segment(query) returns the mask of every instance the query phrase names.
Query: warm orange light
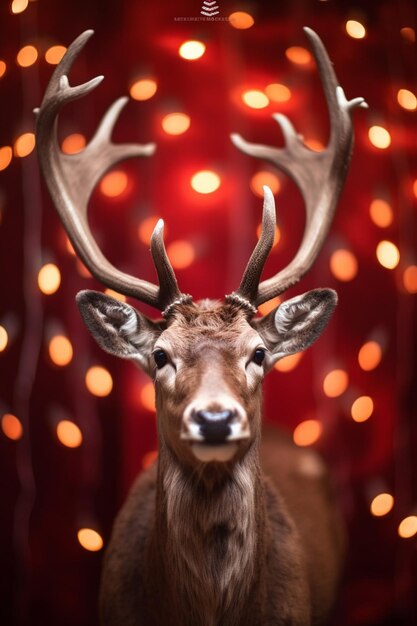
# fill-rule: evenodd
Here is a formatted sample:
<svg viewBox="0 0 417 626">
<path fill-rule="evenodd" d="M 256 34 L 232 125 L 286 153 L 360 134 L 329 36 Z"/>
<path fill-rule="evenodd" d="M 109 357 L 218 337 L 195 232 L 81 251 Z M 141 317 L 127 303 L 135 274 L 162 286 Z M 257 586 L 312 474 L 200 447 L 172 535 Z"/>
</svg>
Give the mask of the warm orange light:
<svg viewBox="0 0 417 626">
<path fill-rule="evenodd" d="M 301 359 L 303 354 L 304 353 L 300 352 L 295 354 L 284 357 L 276 363 L 274 367 L 277 371 L 284 372 L 288 372 L 293 370 L 297 366 Z"/>
<path fill-rule="evenodd" d="M 157 90 L 157 84 L 155 80 L 150 78 L 140 79 L 134 82 L 131 86 L 129 92 L 132 98 L 138 101 L 142 101 L 147 100 L 154 96 Z"/>
<path fill-rule="evenodd" d="M 261 304 L 258 307 L 259 312 L 264 316 L 265 316 L 276 308 L 281 302 L 281 298 L 278 296 L 271 300 Z"/>
<path fill-rule="evenodd" d="M 254 18 L 247 12 L 238 11 L 233 13 L 229 17 L 229 24 L 233 27 L 237 29 L 248 29 L 254 25 Z"/>
<path fill-rule="evenodd" d="M 112 198 L 116 197 L 122 194 L 126 189 L 128 185 L 128 177 L 126 173 L 120 170 L 116 170 L 108 173 L 103 178 L 100 183 L 100 189 L 101 193 L 107 197 Z"/>
<path fill-rule="evenodd" d="M 142 458 L 142 466 L 145 470 L 149 468 L 156 460 L 158 456 L 158 454 L 157 450 L 146 452 Z"/>
<path fill-rule="evenodd" d="M 253 175 L 250 182 L 250 187 L 254 194 L 262 198 L 264 197 L 263 185 L 267 185 L 270 188 L 273 194 L 275 194 L 279 192 L 281 185 L 280 181 L 277 175 L 271 172 L 267 171 L 260 171 Z"/>
<path fill-rule="evenodd" d="M 363 422 L 369 419 L 372 415 L 374 406 L 372 398 L 368 396 L 359 396 L 353 403 L 351 407 L 351 413 L 352 419 L 356 422 Z"/>
<path fill-rule="evenodd" d="M 417 265 L 410 265 L 404 270 L 403 277 L 403 283 L 406 291 L 412 294 L 417 293 Z"/>
<path fill-rule="evenodd" d="M 38 52 L 36 48 L 32 45 L 27 45 L 20 49 L 17 55 L 16 59 L 19 66 L 24 67 L 28 67 L 34 64 L 38 57 Z"/>
<path fill-rule="evenodd" d="M 331 272 L 335 278 L 341 281 L 346 282 L 353 280 L 356 276 L 358 271 L 358 265 L 357 260 L 354 254 L 348 250 L 344 249 L 334 251 L 330 258 L 330 268 Z"/>
<path fill-rule="evenodd" d="M 191 179 L 191 187 L 199 193 L 203 194 L 207 194 L 215 192 L 220 186 L 221 180 L 218 174 L 212 171 L 208 170 L 203 170 L 194 174 Z"/>
<path fill-rule="evenodd" d="M 269 100 L 267 96 L 262 91 L 258 90 L 248 90 L 242 94 L 242 100 L 248 107 L 256 109 L 261 109 L 267 107 L 269 104 Z"/>
<path fill-rule="evenodd" d="M 377 245 L 376 254 L 378 260 L 380 264 L 384 267 L 388 269 L 394 269 L 398 264 L 400 260 L 400 253 L 398 247 L 390 241 L 384 240 Z"/>
<path fill-rule="evenodd" d="M 18 157 L 25 157 L 29 155 L 33 150 L 35 146 L 35 136 L 33 132 L 28 132 L 19 136 L 16 140 L 14 144 L 14 155 Z"/>
<path fill-rule="evenodd" d="M 380 493 L 374 497 L 370 505 L 370 510 L 373 515 L 379 517 L 387 515 L 392 509 L 394 505 L 394 499 L 392 495 L 388 493 Z"/>
<path fill-rule="evenodd" d="M 300 423 L 295 429 L 293 435 L 293 439 L 295 444 L 299 446 L 308 446 L 314 444 L 320 437 L 322 433 L 323 429 L 322 425 L 319 421 L 312 419 Z"/>
<path fill-rule="evenodd" d="M 397 94 L 397 100 L 400 106 L 407 110 L 413 111 L 417 109 L 417 98 L 414 93 L 407 89 L 400 89 Z"/>
<path fill-rule="evenodd" d="M 291 97 L 291 93 L 290 89 L 286 86 L 282 84 L 278 83 L 273 83 L 265 86 L 265 92 L 267 96 L 271 101 L 279 103 L 283 103 L 289 101 Z"/>
<path fill-rule="evenodd" d="M 81 528 L 77 534 L 78 540 L 82 547 L 87 550 L 95 552 L 101 550 L 103 546 L 103 540 L 100 534 L 96 531 L 92 529 L 88 528 Z"/>
<path fill-rule="evenodd" d="M 144 219 L 141 223 L 138 228 L 138 237 L 145 245 L 149 246 L 150 244 L 151 236 L 156 225 L 159 219 L 159 217 L 153 215 Z M 167 230 L 165 224 L 164 229 L 165 237 Z"/>
<path fill-rule="evenodd" d="M 86 140 L 83 134 L 78 133 L 74 133 L 67 136 L 63 141 L 61 147 L 62 151 L 67 154 L 74 154 L 80 152 L 84 148 L 86 144 Z"/>
<path fill-rule="evenodd" d="M 65 446 L 71 448 L 75 448 L 80 446 L 82 442 L 83 438 L 82 433 L 79 427 L 73 422 L 69 420 L 61 420 L 57 425 L 56 430 L 56 434 L 59 441 Z"/>
<path fill-rule="evenodd" d="M 18 14 L 24 12 L 28 6 L 28 4 L 29 0 L 13 0 L 11 6 L 11 12 L 14 14 Z"/>
<path fill-rule="evenodd" d="M 6 348 L 8 344 L 8 340 L 9 340 L 7 331 L 1 324 L 0 327 L 0 352 L 3 352 Z"/>
<path fill-rule="evenodd" d="M 185 133 L 189 129 L 191 121 L 189 116 L 183 113 L 172 113 L 167 115 L 163 118 L 161 123 L 163 129 L 167 134 L 174 135 L 179 135 Z"/>
<path fill-rule="evenodd" d="M 56 65 L 59 64 L 67 50 L 65 46 L 59 45 L 54 45 L 48 49 L 45 53 L 45 58 L 46 62 L 52 65 Z"/>
<path fill-rule="evenodd" d="M 287 49 L 285 53 L 287 58 L 293 63 L 299 65 L 308 65 L 312 62 L 312 57 L 309 51 L 303 47 L 298 46 L 294 46 Z"/>
<path fill-rule="evenodd" d="M 106 288 L 104 292 L 107 295 L 122 302 L 126 302 L 127 299 L 126 296 L 109 288 Z"/>
<path fill-rule="evenodd" d="M 57 291 L 60 285 L 61 281 L 61 275 L 58 267 L 54 264 L 48 263 L 41 268 L 38 274 L 38 285 L 41 292 L 47 295 L 51 295 Z"/>
<path fill-rule="evenodd" d="M 281 233 L 280 230 L 277 225 L 275 225 L 274 230 L 274 236 L 273 247 L 276 247 L 279 242 L 281 237 Z M 257 228 L 257 235 L 258 239 L 260 238 L 261 234 L 262 227 L 262 223 L 260 223 Z"/>
<path fill-rule="evenodd" d="M 402 520 L 398 528 L 398 533 L 400 537 L 405 538 L 410 538 L 417 534 L 417 515 L 411 515 Z"/>
<path fill-rule="evenodd" d="M 174 269 L 184 269 L 190 266 L 193 262 L 195 258 L 195 254 L 194 247 L 188 242 L 184 240 L 175 241 L 168 245 L 167 249 L 167 253 L 172 265 Z"/>
<path fill-rule="evenodd" d="M 7 67 L 6 63 L 2 60 L 0 60 L 0 78 L 2 78 L 6 71 Z"/>
<path fill-rule="evenodd" d="M 387 201 L 380 199 L 375 199 L 371 202 L 370 209 L 370 215 L 373 222 L 379 227 L 384 228 L 390 226 L 393 220 L 393 211 L 390 205 Z"/>
<path fill-rule="evenodd" d="M 325 377 L 323 383 L 323 390 L 326 396 L 331 398 L 335 398 L 341 396 L 346 390 L 348 386 L 349 380 L 348 375 L 346 371 L 342 369 L 336 369 L 329 372 Z"/>
<path fill-rule="evenodd" d="M 402 35 L 403 39 L 409 43 L 414 43 L 416 39 L 415 32 L 414 28 L 408 27 L 404 27 L 400 29 L 401 37 Z"/>
<path fill-rule="evenodd" d="M 348 20 L 345 26 L 347 34 L 351 37 L 357 39 L 363 39 L 366 35 L 366 30 L 364 25 L 360 22 L 356 20 Z"/>
<path fill-rule="evenodd" d="M 140 394 L 140 399 L 143 406 L 149 411 L 154 412 L 156 411 L 155 400 L 155 390 L 154 386 L 152 382 L 147 382 L 142 388 Z"/>
<path fill-rule="evenodd" d="M 6 169 L 10 163 L 12 158 L 12 150 L 10 146 L 4 146 L 0 148 L 0 171 Z"/>
<path fill-rule="evenodd" d="M 75 258 L 76 264 L 76 268 L 80 276 L 84 278 L 90 278 L 93 276 L 92 275 L 88 269 L 80 260 L 81 259 Z"/>
<path fill-rule="evenodd" d="M 368 132 L 368 136 L 370 141 L 373 146 L 379 149 L 387 149 L 391 144 L 391 136 L 389 132 L 386 128 L 376 125 L 369 128 Z"/>
<path fill-rule="evenodd" d="M 100 397 L 105 397 L 111 393 L 113 386 L 113 381 L 111 375 L 107 369 L 101 366 L 92 366 L 87 371 L 85 378 L 85 383 L 88 390 L 91 394 Z"/>
<path fill-rule="evenodd" d="M 16 416 L 12 414 L 7 413 L 2 416 L 1 425 L 4 435 L 13 440 L 18 440 L 22 437 L 23 433 L 23 427 L 20 421 Z"/>
<path fill-rule="evenodd" d="M 52 337 L 49 343 L 48 348 L 49 356 L 52 362 L 56 365 L 60 366 L 64 366 L 68 365 L 71 361 L 73 356 L 73 350 L 72 345 L 68 338 L 63 335 L 57 335 Z"/>
<path fill-rule="evenodd" d="M 190 40 L 185 42 L 180 46 L 179 51 L 179 55 L 183 58 L 187 60 L 195 60 L 201 58 L 205 52 L 206 48 L 205 44 L 203 42 L 194 40 Z"/>
<path fill-rule="evenodd" d="M 379 364 L 382 358 L 382 350 L 381 345 L 376 341 L 372 340 L 365 343 L 360 349 L 358 355 L 358 362 L 361 368 L 365 371 L 370 371 L 376 368 Z"/>
</svg>

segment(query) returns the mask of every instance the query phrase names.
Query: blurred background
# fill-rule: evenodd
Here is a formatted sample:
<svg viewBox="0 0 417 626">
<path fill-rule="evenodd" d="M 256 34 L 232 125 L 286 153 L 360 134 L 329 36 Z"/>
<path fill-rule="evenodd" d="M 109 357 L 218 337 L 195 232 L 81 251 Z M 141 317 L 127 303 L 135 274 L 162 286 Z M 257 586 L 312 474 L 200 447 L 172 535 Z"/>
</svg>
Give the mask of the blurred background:
<svg viewBox="0 0 417 626">
<path fill-rule="evenodd" d="M 278 218 L 276 242 L 264 274 L 269 277 L 291 260 L 301 239 L 305 215 L 301 196 L 293 184 L 269 164 L 238 153 L 228 135 L 238 131 L 248 140 L 281 147 L 284 138 L 271 113 L 287 114 L 312 150 L 321 150 L 328 140 L 329 120 L 318 74 L 301 28 L 308 24 L 322 37 L 348 98 L 365 96 L 370 109 L 354 111 L 356 143 L 351 167 L 331 233 L 312 272 L 285 297 L 316 287 L 336 288 L 341 302 L 326 332 L 309 352 L 280 361 L 265 383 L 265 419 L 280 424 L 292 434 L 297 445 L 312 445 L 324 455 L 330 465 L 350 536 L 348 563 L 333 623 L 340 626 L 417 624 L 417 417 L 416 413 L 417 173 L 417 90 L 416 9 L 414 0 L 346 1 L 326 0 L 282 0 L 273 3 L 218 0 L 215 20 L 201 16 L 202 0 L 178 0 L 168 3 L 126 0 L 55 2 L 51 0 L 4 0 L 0 7 L 0 299 L 0 553 L 1 625 L 96 626 L 96 607 L 101 561 L 114 518 L 136 474 L 155 460 L 157 452 L 153 384 L 131 364 L 110 358 L 93 343 L 76 310 L 74 296 L 82 288 L 103 289 L 75 258 L 39 174 L 34 141 L 34 107 L 39 106 L 49 78 L 69 43 L 88 27 L 96 31 L 72 69 L 69 82 L 76 85 L 102 73 L 106 79 L 91 95 L 64 108 L 58 132 L 64 153 L 81 151 L 109 104 L 122 94 L 130 97 L 113 134 L 115 141 L 157 142 L 155 156 L 121 163 L 101 180 L 89 205 L 90 223 L 103 251 L 118 268 L 154 282 L 148 239 L 158 217 L 166 221 L 166 244 L 182 291 L 216 299 L 236 288 L 256 238 L 262 208 L 261 185 L 267 183 L 275 193 Z M 139 305 L 140 309 L 155 317 L 158 313 Z"/>
</svg>

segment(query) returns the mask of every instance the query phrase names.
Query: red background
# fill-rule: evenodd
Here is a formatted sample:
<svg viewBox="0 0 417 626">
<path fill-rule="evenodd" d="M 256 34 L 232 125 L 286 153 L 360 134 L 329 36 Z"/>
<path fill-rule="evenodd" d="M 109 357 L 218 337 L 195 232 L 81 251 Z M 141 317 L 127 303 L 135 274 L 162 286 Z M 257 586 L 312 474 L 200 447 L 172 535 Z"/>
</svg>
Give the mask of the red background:
<svg viewBox="0 0 417 626">
<path fill-rule="evenodd" d="M 41 57 L 31 68 L 19 68 L 14 61 L 19 47 L 32 42 L 42 52 L 55 43 L 67 45 L 83 30 L 94 27 L 96 33 L 75 64 L 70 79 L 73 85 L 103 73 L 107 78 L 92 95 L 67 107 L 61 118 L 60 136 L 79 131 L 90 137 L 106 108 L 116 97 L 127 94 L 130 83 L 143 72 L 156 78 L 159 87 L 154 97 L 144 102 L 129 101 L 114 132 L 115 141 L 157 142 L 154 157 L 128 162 L 121 168 L 130 176 L 127 191 L 114 201 L 95 193 L 90 206 L 91 224 L 105 252 L 116 266 L 153 281 L 154 273 L 147 247 L 137 239 L 137 227 L 146 216 L 154 214 L 165 218 L 168 242 L 185 238 L 193 243 L 197 256 L 193 266 L 177 272 L 181 290 L 196 297 L 221 297 L 235 288 L 254 243 L 262 202 L 249 188 L 250 177 L 266 165 L 239 153 L 229 141 L 230 132 L 240 132 L 247 140 L 282 146 L 282 136 L 270 113 L 285 112 L 304 137 L 327 141 L 328 117 L 315 66 L 300 69 L 284 56 L 288 46 L 307 45 L 301 27 L 308 24 L 322 37 L 348 98 L 364 95 L 371 109 L 354 111 L 356 143 L 352 165 L 330 236 L 313 270 L 288 296 L 322 285 L 337 289 L 341 303 L 326 333 L 291 373 L 272 372 L 265 383 L 265 416 L 290 430 L 311 416 L 321 420 L 324 432 L 316 445 L 331 466 L 350 533 L 349 560 L 334 625 L 409 625 L 417 623 L 417 538 L 399 539 L 396 528 L 403 518 L 416 512 L 417 487 L 416 356 L 416 296 L 405 292 L 401 278 L 406 265 L 415 261 L 417 205 L 411 186 L 417 177 L 417 113 L 401 110 L 395 97 L 398 87 L 417 88 L 417 46 L 400 36 L 402 26 L 416 27 L 412 0 L 371 2 L 297 1 L 238 3 L 219 0 L 221 16 L 247 9 L 256 19 L 250 30 L 236 30 L 227 22 L 177 21 L 175 17 L 200 15 L 199 0 L 166 3 L 122 1 L 37 0 L 22 15 L 12 15 L 5 1 L 0 8 L 0 55 L 9 66 L 0 83 L 0 145 L 12 145 L 17 136 L 34 128 L 32 109 L 38 106 L 53 68 Z M 63 232 L 39 174 L 35 152 L 23 159 L 15 158 L 0 175 L 1 322 L 16 329 L 6 350 L 0 354 L 0 409 L 18 415 L 25 433 L 19 441 L 11 441 L 0 431 L 0 476 L 1 624 L 95 625 L 101 553 L 86 552 L 77 541 L 77 530 L 85 525 L 99 530 L 106 544 L 115 515 L 146 453 L 156 448 L 155 417 L 141 405 L 140 392 L 147 378 L 130 364 L 107 357 L 90 339 L 75 308 L 76 291 L 101 286 L 79 275 L 73 258 L 65 249 Z M 289 180 L 275 198 L 282 239 L 267 264 L 264 276 L 271 276 L 292 257 L 300 240 L 304 221 L 301 197 Z M 286 82 L 293 90 L 290 102 L 257 111 L 244 106 L 239 96 L 245 88 L 263 88 L 271 82 Z M 336 247 L 348 247 L 358 259 L 359 274 L 350 282 L 336 281 L 329 269 L 329 257 Z M 47 341 L 57 325 L 66 332 L 74 347 L 74 358 L 66 368 L 56 368 L 47 355 Z M 85 370 L 94 363 L 106 366 L 114 377 L 112 394 L 102 399 L 91 396 L 84 386 Z M 366 373 L 357 365 L 358 350 L 375 332 L 384 338 L 385 348 L 380 366 Z M 45 296 L 37 290 L 36 275 L 42 264 L 52 260 L 59 265 L 63 282 L 55 295 Z M 63 414 L 69 416 L 82 428 L 83 444 L 77 449 L 65 448 L 56 439 L 55 426 Z M 349 387 L 341 397 L 327 399 L 322 390 L 323 375 L 336 366 L 349 372 Z M 214 169 L 223 180 L 218 192 L 204 196 L 190 189 L 190 175 L 201 169 Z M 183 136 L 169 137 L 161 130 L 162 115 L 179 109 L 191 116 L 191 127 Z M 375 196 L 388 198 L 395 212 L 390 228 L 380 229 L 369 218 L 369 204 Z M 383 268 L 376 259 L 375 247 L 382 238 L 397 243 L 402 259 L 395 271 Z M 350 406 L 356 395 L 371 395 L 375 408 L 371 419 L 359 425 L 350 418 Z M 387 490 L 395 496 L 394 509 L 385 517 L 373 518 L 368 510 L 371 498 L 380 490 Z M 192 64 L 177 56 L 180 43 L 193 38 L 205 40 L 206 54 Z M 388 151 L 372 147 L 366 131 L 374 123 L 388 127 L 393 141 Z M 358 15 L 367 25 L 367 37 L 359 41 L 346 36 L 345 20 Z"/>
</svg>

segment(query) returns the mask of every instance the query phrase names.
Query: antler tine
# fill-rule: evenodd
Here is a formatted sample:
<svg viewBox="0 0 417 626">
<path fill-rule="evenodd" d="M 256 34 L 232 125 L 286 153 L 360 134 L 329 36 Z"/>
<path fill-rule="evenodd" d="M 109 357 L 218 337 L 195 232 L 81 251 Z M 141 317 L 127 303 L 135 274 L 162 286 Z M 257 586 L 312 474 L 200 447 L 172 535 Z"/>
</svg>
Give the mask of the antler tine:
<svg viewBox="0 0 417 626">
<path fill-rule="evenodd" d="M 79 36 L 69 47 L 65 55 L 53 73 L 40 108 L 34 111 L 37 115 L 36 132 L 38 154 L 41 168 L 52 198 L 65 229 L 75 249 L 85 264 L 98 281 L 118 291 L 160 309 L 164 309 L 170 302 L 169 298 L 177 298 L 181 295 L 174 274 L 163 245 L 153 250 L 154 263 L 158 269 L 158 275 L 163 288 L 148 282 L 121 272 L 106 259 L 98 247 L 88 225 L 87 214 L 88 201 L 95 186 L 104 173 L 118 161 L 139 156 L 149 156 L 155 152 L 155 144 L 112 144 L 111 134 L 118 117 L 129 98 L 120 98 L 113 103 L 104 116 L 94 136 L 82 152 L 70 155 L 61 152 L 57 137 L 57 121 L 59 112 L 63 105 L 92 91 L 103 80 L 102 75 L 83 84 L 71 87 L 67 75 L 74 61 L 92 34 L 93 30 L 88 30 Z"/>
<path fill-rule="evenodd" d="M 318 255 L 331 225 L 337 203 L 347 172 L 353 145 L 353 130 L 350 112 L 356 107 L 368 107 L 363 98 L 358 98 L 348 101 L 338 82 L 331 63 L 323 44 L 317 34 L 309 28 L 303 28 L 310 43 L 320 74 L 330 116 L 331 128 L 329 143 L 324 151 L 317 153 L 306 147 L 289 120 L 284 115 L 274 114 L 274 118 L 281 127 L 285 141 L 285 148 L 278 148 L 246 142 L 239 134 L 231 134 L 231 140 L 238 149 L 254 157 L 268 160 L 291 177 L 299 188 L 303 196 L 306 209 L 306 221 L 304 234 L 299 250 L 290 264 L 271 278 L 258 285 L 254 283 L 250 286 L 249 291 L 256 294 L 252 301 L 256 306 L 280 294 L 300 280 L 310 268 Z M 256 276 L 261 274 L 263 266 L 253 269 L 249 268 L 250 263 L 257 261 L 251 257 L 244 275 Z M 247 284 L 243 280 L 236 294 L 249 290 Z"/>
</svg>

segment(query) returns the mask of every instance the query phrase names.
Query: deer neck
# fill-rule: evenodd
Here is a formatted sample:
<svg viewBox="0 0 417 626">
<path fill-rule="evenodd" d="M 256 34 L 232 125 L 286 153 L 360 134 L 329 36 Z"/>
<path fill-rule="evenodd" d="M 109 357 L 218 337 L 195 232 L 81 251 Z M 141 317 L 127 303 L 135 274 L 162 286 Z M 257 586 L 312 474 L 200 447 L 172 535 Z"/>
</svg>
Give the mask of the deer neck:
<svg viewBox="0 0 417 626">
<path fill-rule="evenodd" d="M 257 582 L 264 522 L 263 492 L 259 462 L 259 441 L 256 440 L 243 459 L 234 464 L 226 474 L 224 468 L 206 467 L 203 471 L 212 472 L 208 477 L 182 467 L 169 450 L 161 444 L 157 493 L 157 541 L 164 543 L 159 548 L 167 581 L 171 588 L 171 598 L 180 599 L 182 606 L 176 606 L 179 615 L 187 616 L 181 623 L 210 626 L 218 623 L 219 616 L 230 616 L 230 623 L 235 623 L 236 615 L 243 610 L 249 592 Z"/>
</svg>

